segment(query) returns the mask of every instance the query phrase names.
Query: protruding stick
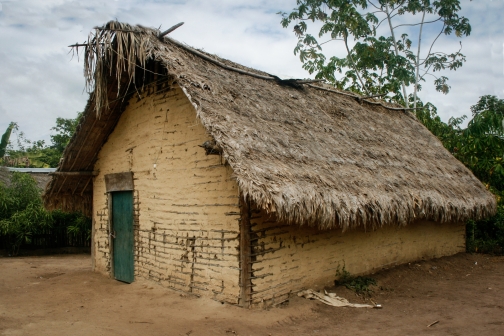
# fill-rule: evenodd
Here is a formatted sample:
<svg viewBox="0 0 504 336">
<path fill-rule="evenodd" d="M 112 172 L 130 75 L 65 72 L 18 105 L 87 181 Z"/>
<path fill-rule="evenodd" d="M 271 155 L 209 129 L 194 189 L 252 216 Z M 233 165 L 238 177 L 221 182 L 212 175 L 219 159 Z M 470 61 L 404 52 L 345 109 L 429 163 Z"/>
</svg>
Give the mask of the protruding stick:
<svg viewBox="0 0 504 336">
<path fill-rule="evenodd" d="M 435 321 L 430 324 L 426 326 L 429 327 L 430 327 L 440 322 L 439 321 L 439 320 Z"/>
<path fill-rule="evenodd" d="M 161 38 L 165 36 L 170 33 L 184 24 L 184 22 L 181 22 L 175 25 L 163 32 L 159 34 L 159 38 Z"/>
<path fill-rule="evenodd" d="M 68 47 L 82 47 L 86 46 L 84 47 L 90 46 L 86 43 L 82 43 L 84 44 L 75 43 L 77 44 L 69 45 Z"/>
</svg>

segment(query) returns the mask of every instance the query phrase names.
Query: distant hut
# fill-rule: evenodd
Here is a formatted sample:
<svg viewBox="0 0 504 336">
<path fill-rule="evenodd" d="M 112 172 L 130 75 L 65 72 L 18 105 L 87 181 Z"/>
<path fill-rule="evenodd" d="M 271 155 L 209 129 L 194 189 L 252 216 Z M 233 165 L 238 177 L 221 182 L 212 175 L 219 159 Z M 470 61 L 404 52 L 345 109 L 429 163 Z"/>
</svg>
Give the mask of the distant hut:
<svg viewBox="0 0 504 336">
<path fill-rule="evenodd" d="M 92 256 L 95 270 L 128 283 L 138 278 L 154 280 L 167 287 L 247 307 L 277 304 L 302 288 L 331 283 L 339 266 L 354 274 L 373 272 L 385 266 L 449 255 L 464 251 L 464 221 L 494 214 L 496 207 L 495 199 L 465 166 L 453 157 L 442 145 L 413 115 L 402 108 L 305 80 L 285 80 L 191 48 L 161 34 L 158 30 L 109 21 L 86 45 L 85 72 L 88 82 L 94 89 L 81 121 L 45 193 L 46 207 L 85 211 L 93 217 Z"/>
<path fill-rule="evenodd" d="M 50 174 L 54 172 L 57 168 L 26 168 L 4 167 L 0 167 L 0 181 L 7 185 L 11 184 L 10 183 L 11 175 L 12 172 L 17 172 L 30 174 L 37 183 L 38 188 L 44 190 L 51 178 Z"/>
</svg>

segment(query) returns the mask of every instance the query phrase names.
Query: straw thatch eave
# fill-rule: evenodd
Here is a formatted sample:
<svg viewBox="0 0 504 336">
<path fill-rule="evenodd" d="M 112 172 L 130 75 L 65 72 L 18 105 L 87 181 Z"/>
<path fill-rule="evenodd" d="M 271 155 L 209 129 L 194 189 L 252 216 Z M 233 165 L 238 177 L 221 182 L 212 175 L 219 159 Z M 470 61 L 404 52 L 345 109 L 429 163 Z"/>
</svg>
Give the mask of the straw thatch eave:
<svg viewBox="0 0 504 336">
<path fill-rule="evenodd" d="M 75 132 L 65 150 L 56 171 L 46 188 L 43 197 L 46 209 L 60 209 L 66 211 L 79 211 L 89 216 L 91 215 L 92 205 L 93 166 L 96 161 L 99 150 L 105 142 L 119 120 L 122 112 L 126 107 L 128 101 L 133 93 L 127 93 L 124 89 L 118 94 L 116 82 L 112 79 L 107 91 L 110 102 L 109 107 L 100 116 L 95 113 L 96 100 L 94 94 L 90 95 L 88 102 Z M 117 100 L 118 95 L 122 98 Z"/>
<path fill-rule="evenodd" d="M 127 96 L 130 83 L 142 83 L 127 70 L 132 60 L 145 69 L 147 60 L 154 60 L 164 68 L 170 85 L 179 85 L 193 105 L 201 122 L 223 150 L 223 155 L 232 168 L 243 195 L 286 222 L 317 226 L 321 228 L 378 227 L 389 224 L 405 225 L 417 220 L 429 220 L 441 222 L 461 222 L 471 218 L 478 219 L 493 214 L 496 208 L 495 199 L 465 166 L 453 157 L 431 133 L 410 114 L 381 106 L 373 99 L 368 102 L 328 91 L 321 85 L 279 81 L 272 76 L 189 48 L 171 39 L 159 39 L 157 30 L 117 23 L 104 27 L 115 33 L 93 41 L 113 49 L 119 35 L 123 44 L 122 52 L 100 51 L 113 70 L 87 62 L 87 78 L 95 82 L 95 96 L 90 100 L 80 127 L 66 151 L 59 171 L 92 171 L 96 155 L 117 122 L 127 99 L 117 100 L 117 96 Z M 46 204 L 53 204 L 65 202 L 71 206 L 75 199 L 90 194 L 91 183 L 81 190 L 74 183 L 84 184 L 85 177 L 54 177 L 47 190 Z M 119 66 L 121 73 L 115 71 L 118 66 L 114 61 L 114 53 L 129 61 Z M 96 92 L 108 92 L 98 98 Z"/>
</svg>

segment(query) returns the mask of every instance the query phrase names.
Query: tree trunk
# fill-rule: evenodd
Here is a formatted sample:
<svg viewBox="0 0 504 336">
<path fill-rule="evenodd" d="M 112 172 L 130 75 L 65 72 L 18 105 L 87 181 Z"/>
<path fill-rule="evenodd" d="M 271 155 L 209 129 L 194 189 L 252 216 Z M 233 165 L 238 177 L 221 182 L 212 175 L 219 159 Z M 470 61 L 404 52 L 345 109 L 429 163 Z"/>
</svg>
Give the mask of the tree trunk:
<svg viewBox="0 0 504 336">
<path fill-rule="evenodd" d="M 388 4 L 385 4 L 385 11 L 389 25 L 391 33 L 392 39 L 393 39 L 395 55 L 398 56 L 398 49 L 394 31 L 391 21 L 391 18 L 388 6 Z M 403 80 L 401 83 L 403 91 L 403 95 L 405 102 L 405 104 L 406 108 L 409 108 L 409 104 L 406 90 L 406 86 Z"/>
</svg>

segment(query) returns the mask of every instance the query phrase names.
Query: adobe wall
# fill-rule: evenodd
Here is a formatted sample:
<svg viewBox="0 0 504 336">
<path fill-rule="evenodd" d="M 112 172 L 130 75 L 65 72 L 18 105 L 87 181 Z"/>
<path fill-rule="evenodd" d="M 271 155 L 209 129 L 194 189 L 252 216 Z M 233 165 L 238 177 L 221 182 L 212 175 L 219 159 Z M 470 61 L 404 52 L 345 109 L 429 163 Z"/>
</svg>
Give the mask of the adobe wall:
<svg viewBox="0 0 504 336">
<path fill-rule="evenodd" d="M 463 224 L 438 224 L 431 222 L 417 222 L 404 227 L 390 226 L 374 231 L 352 230 L 343 233 L 339 230 L 322 231 L 314 228 L 278 223 L 271 216 L 256 210 L 251 217 L 252 259 L 252 306 L 269 306 L 285 301 L 291 293 L 306 288 L 318 289 L 333 285 L 338 267 L 343 267 L 353 275 L 374 272 L 384 267 L 419 260 L 451 255 L 465 250 L 465 228 Z"/>
<path fill-rule="evenodd" d="M 239 293 L 239 221 L 240 217 L 238 185 L 231 177 L 231 168 L 223 164 L 220 155 L 206 155 L 203 148 L 197 147 L 210 138 L 196 116 L 196 112 L 179 87 L 165 92 L 148 96 L 140 100 L 133 98 L 121 117 L 117 126 L 100 152 L 94 170 L 100 171 L 93 185 L 94 239 L 95 270 L 104 273 L 110 273 L 110 255 L 108 237 L 108 216 L 107 197 L 104 179 L 104 174 L 132 171 L 134 176 L 135 244 L 135 278 L 151 279 L 169 288 L 211 297 L 218 300 L 237 304 Z"/>
</svg>

